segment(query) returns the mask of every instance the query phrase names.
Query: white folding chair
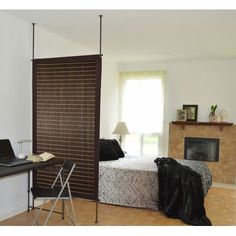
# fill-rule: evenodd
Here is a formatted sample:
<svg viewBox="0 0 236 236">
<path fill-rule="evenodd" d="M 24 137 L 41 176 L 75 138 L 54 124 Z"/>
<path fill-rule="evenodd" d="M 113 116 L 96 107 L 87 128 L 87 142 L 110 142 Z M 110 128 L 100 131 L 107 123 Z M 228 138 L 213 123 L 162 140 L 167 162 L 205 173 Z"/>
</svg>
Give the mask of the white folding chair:
<svg viewBox="0 0 236 236">
<path fill-rule="evenodd" d="M 75 165 L 72 161 L 68 160 L 65 160 L 63 165 L 60 169 L 51 187 L 47 189 L 43 188 L 40 188 L 36 187 L 31 189 L 32 194 L 34 198 L 35 199 L 39 199 L 43 200 L 43 201 L 35 218 L 32 225 L 38 224 L 38 219 L 42 210 L 43 210 L 43 207 L 47 200 L 51 200 L 52 202 L 52 207 L 46 219 L 42 225 L 46 225 L 48 221 L 55 209 L 56 204 L 59 200 L 70 200 L 70 206 L 72 213 L 73 214 L 69 214 L 69 208 L 66 201 L 65 201 L 65 205 L 69 221 L 72 225 L 77 225 L 76 216 L 71 193 L 70 188 L 69 179 L 75 167 Z M 59 187 L 59 188 L 55 186 L 58 180 L 60 180 L 60 183 L 61 187 Z M 67 176 L 65 180 L 64 181 L 63 174 L 67 172 Z"/>
</svg>

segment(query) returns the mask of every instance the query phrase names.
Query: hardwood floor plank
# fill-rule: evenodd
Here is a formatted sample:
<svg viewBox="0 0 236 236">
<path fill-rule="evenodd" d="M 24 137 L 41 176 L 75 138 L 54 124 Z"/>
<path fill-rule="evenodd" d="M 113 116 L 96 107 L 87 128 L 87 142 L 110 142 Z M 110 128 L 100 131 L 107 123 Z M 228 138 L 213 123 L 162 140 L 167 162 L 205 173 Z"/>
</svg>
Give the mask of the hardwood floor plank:
<svg viewBox="0 0 236 236">
<path fill-rule="evenodd" d="M 81 199 L 75 199 L 74 201 L 78 224 L 82 226 L 96 226 L 94 225 L 104 226 L 108 225 L 113 226 L 181 226 L 185 225 L 181 220 L 168 218 L 164 214 L 159 211 L 155 211 L 144 209 L 131 208 L 99 203 L 98 207 L 99 211 L 99 223 L 95 225 L 95 202 Z M 229 189 L 214 187 L 210 189 L 210 190 L 205 200 L 205 206 L 207 215 L 212 222 L 213 225 L 218 226 L 229 226 L 233 225 L 236 226 L 236 189 Z M 6 220 L 0 222 L 0 225 L 11 226 L 26 226 L 31 225 L 37 210 L 33 210 L 29 212 L 25 212 Z M 57 214 L 53 214 L 48 225 L 60 226 L 61 225 L 70 225 L 66 216 L 64 220 L 61 220 L 61 216 Z M 41 223 L 45 219 L 47 212 L 43 212 L 40 218 Z"/>
</svg>

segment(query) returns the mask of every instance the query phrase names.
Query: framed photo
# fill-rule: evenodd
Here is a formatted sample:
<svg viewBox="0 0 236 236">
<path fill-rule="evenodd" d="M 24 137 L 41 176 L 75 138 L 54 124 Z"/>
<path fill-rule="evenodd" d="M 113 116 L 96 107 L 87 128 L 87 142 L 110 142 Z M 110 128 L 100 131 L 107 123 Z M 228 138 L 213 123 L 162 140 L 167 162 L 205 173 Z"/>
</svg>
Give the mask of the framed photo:
<svg viewBox="0 0 236 236">
<path fill-rule="evenodd" d="M 177 111 L 177 115 L 176 120 L 179 121 L 186 121 L 187 119 L 187 110 L 183 109 L 178 109 Z"/>
<path fill-rule="evenodd" d="M 187 112 L 187 121 L 197 121 L 198 109 L 198 105 L 183 105 L 183 110 L 184 108 Z"/>
</svg>

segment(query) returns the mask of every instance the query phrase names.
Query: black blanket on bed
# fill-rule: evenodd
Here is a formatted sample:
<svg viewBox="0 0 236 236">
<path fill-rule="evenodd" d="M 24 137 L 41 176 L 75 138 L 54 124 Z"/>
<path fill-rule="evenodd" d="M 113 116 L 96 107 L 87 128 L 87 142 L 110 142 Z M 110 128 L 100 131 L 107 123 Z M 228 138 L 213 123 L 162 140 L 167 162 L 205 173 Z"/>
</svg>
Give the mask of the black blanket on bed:
<svg viewBox="0 0 236 236">
<path fill-rule="evenodd" d="M 156 158 L 155 161 L 158 167 L 158 176 L 159 192 L 158 190 L 159 197 L 158 206 L 159 210 L 163 211 L 168 217 L 176 218 L 180 219 L 187 224 L 203 226 L 203 225 L 207 226 L 211 225 L 211 221 L 207 217 L 205 212 L 204 203 L 204 196 L 202 187 L 201 176 L 189 167 L 181 165 L 175 160 L 171 158 Z"/>
</svg>

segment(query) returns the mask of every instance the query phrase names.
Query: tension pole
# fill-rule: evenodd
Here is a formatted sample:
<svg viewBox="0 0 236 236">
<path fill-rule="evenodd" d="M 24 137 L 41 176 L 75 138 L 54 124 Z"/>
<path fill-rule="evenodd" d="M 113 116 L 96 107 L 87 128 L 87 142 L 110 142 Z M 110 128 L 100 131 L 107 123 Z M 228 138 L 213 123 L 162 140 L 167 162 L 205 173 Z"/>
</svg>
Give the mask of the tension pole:
<svg viewBox="0 0 236 236">
<path fill-rule="evenodd" d="M 99 15 L 100 21 L 100 30 L 99 45 L 99 54 L 102 55 L 102 19 L 103 15 Z"/>
<path fill-rule="evenodd" d="M 103 15 L 99 15 L 100 26 L 99 39 L 99 53 L 101 57 L 102 55 L 102 19 Z M 98 204 L 99 200 L 98 197 L 99 185 L 98 187 L 96 203 L 96 212 L 95 223 L 98 223 Z M 98 183 L 99 181 L 99 174 L 98 176 Z"/>
<path fill-rule="evenodd" d="M 34 52 L 35 48 L 34 50 L 35 44 L 35 23 L 32 23 L 33 28 L 32 39 L 32 61 L 34 58 Z"/>
<path fill-rule="evenodd" d="M 32 64 L 34 59 L 35 43 L 35 23 L 32 23 Z M 32 181 L 32 177 L 30 175 L 30 171 L 28 171 L 28 212 L 30 208 L 29 209 L 30 201 L 30 178 Z M 32 209 L 34 209 L 34 199 L 32 196 Z M 29 141 L 31 140 L 21 140 L 21 144 L 22 146 L 23 142 Z M 32 147 L 34 150 L 34 143 L 32 138 L 31 142 L 32 140 Z M 33 85 L 34 87 L 33 82 L 32 82 L 32 91 L 34 91 L 33 87 Z M 33 81 L 33 69 L 32 71 L 32 81 Z M 31 170 L 32 175 L 33 177 L 33 173 Z M 33 98 L 33 93 L 32 96 Z"/>
</svg>

